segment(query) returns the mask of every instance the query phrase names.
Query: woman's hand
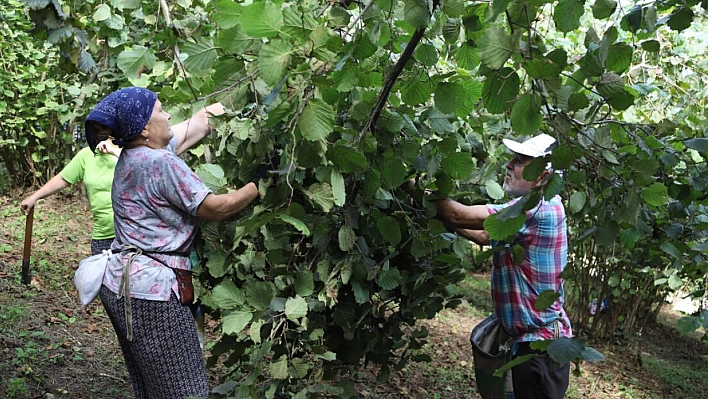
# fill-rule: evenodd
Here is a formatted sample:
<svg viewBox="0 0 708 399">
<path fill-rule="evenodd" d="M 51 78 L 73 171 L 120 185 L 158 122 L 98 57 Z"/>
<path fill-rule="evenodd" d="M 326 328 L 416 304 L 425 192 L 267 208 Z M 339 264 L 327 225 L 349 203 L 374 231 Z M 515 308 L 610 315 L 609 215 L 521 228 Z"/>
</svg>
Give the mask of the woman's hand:
<svg viewBox="0 0 708 399">
<path fill-rule="evenodd" d="M 36 205 L 37 199 L 34 195 L 32 195 L 22 201 L 20 205 L 20 209 L 23 214 L 27 215 L 32 208 Z"/>
<path fill-rule="evenodd" d="M 100 143 L 96 146 L 96 150 L 101 153 L 114 155 L 115 157 L 119 157 L 121 149 L 113 144 L 111 140 L 109 139 L 110 140 L 106 140 L 99 142 Z"/>
<path fill-rule="evenodd" d="M 225 113 L 225 109 L 223 105 L 219 102 L 218 102 L 205 107 L 205 109 L 209 116 L 220 116 L 224 114 Z"/>
</svg>

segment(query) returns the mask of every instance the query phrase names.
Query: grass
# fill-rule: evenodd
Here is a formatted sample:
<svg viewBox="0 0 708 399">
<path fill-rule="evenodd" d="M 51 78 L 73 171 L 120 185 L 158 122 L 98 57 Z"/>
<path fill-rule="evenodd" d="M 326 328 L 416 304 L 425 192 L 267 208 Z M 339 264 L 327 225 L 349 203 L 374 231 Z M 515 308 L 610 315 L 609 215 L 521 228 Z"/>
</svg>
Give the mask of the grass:
<svg viewBox="0 0 708 399">
<path fill-rule="evenodd" d="M 704 361 L 704 365 L 697 365 L 694 363 L 680 362 L 673 359 L 651 356 L 645 356 L 642 360 L 643 366 L 650 374 L 655 376 L 669 386 L 675 388 L 676 397 L 689 398 L 701 398 L 706 396 L 706 392 L 698 391 L 696 387 L 700 387 L 699 382 L 708 381 L 708 362 Z"/>
<path fill-rule="evenodd" d="M 15 368 L 15 375 L 4 383 L 6 398 L 24 398 L 28 391 L 27 383 L 42 380 L 42 367 L 51 360 L 47 344 L 50 338 L 42 331 L 34 331 L 22 330 L 16 333 L 12 327 L 16 321 L 25 315 L 26 310 L 23 306 L 13 305 L 0 306 L 0 330 L 5 338 L 13 341 L 16 347 L 0 347 L 0 353 L 11 360 L 7 363 Z"/>
</svg>

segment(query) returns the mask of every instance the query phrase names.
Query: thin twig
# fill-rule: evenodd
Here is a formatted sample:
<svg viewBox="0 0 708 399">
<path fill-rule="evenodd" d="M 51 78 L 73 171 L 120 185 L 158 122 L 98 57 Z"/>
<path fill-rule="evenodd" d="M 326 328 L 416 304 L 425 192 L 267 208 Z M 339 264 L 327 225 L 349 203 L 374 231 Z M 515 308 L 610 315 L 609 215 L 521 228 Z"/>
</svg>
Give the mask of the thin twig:
<svg viewBox="0 0 708 399">
<path fill-rule="evenodd" d="M 348 35 L 350 30 L 354 28 L 358 22 L 362 17 L 374 3 L 374 0 L 371 0 L 364 8 L 354 20 L 346 29 L 344 32 L 344 35 Z"/>
<path fill-rule="evenodd" d="M 192 86 L 188 78 L 187 72 L 185 67 L 181 60 L 181 53 L 177 44 L 175 42 L 173 49 L 175 55 L 174 59 L 179 69 L 183 75 L 187 84 L 191 91 L 193 96 L 197 99 L 197 95 L 195 90 Z M 159 0 L 160 6 L 162 10 L 164 18 L 165 18 L 166 26 L 168 29 L 174 26 L 169 11 L 169 7 L 166 0 Z M 168 34 L 168 38 L 172 37 Z"/>
</svg>

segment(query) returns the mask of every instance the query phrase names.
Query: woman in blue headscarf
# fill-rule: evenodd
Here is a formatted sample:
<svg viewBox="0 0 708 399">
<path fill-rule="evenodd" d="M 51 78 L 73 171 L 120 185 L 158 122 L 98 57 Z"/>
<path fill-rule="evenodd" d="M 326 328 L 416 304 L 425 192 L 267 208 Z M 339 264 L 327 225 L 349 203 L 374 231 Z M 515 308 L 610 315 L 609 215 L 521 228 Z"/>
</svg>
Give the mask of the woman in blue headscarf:
<svg viewBox="0 0 708 399">
<path fill-rule="evenodd" d="M 105 126 L 113 130 L 116 144 L 123 147 L 115 169 L 112 193 L 116 237 L 111 248 L 121 253 L 109 261 L 100 293 L 101 300 L 116 331 L 134 387 L 136 399 L 178 399 L 190 397 L 209 397 L 205 367 L 194 321 L 188 307 L 183 305 L 185 294 L 178 285 L 178 278 L 191 268 L 189 257 L 201 220 L 222 220 L 233 216 L 258 196 L 258 176 L 239 190 L 215 196 L 176 154 L 188 148 L 210 132 L 209 114 L 222 114 L 223 108 L 219 103 L 199 112 L 186 121 L 172 127 L 169 123 L 170 116 L 152 91 L 142 88 L 129 87 L 110 94 L 97 105 L 86 120 L 86 135 L 90 146 L 97 143 L 94 134 L 96 127 Z"/>
</svg>

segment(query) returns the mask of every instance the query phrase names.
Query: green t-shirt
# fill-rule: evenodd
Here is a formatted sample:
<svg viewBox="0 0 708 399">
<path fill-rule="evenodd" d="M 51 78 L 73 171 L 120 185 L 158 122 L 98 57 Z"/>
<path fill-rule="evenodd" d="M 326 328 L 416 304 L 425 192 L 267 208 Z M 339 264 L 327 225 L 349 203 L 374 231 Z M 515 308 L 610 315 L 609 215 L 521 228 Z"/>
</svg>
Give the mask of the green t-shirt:
<svg viewBox="0 0 708 399">
<path fill-rule="evenodd" d="M 79 151 L 60 173 L 61 177 L 72 185 L 82 180 L 86 189 L 93 216 L 93 226 L 92 239 L 97 240 L 115 238 L 114 225 L 114 217 L 111 200 L 111 187 L 117 158 L 110 154 L 94 153 L 87 147 Z"/>
</svg>

